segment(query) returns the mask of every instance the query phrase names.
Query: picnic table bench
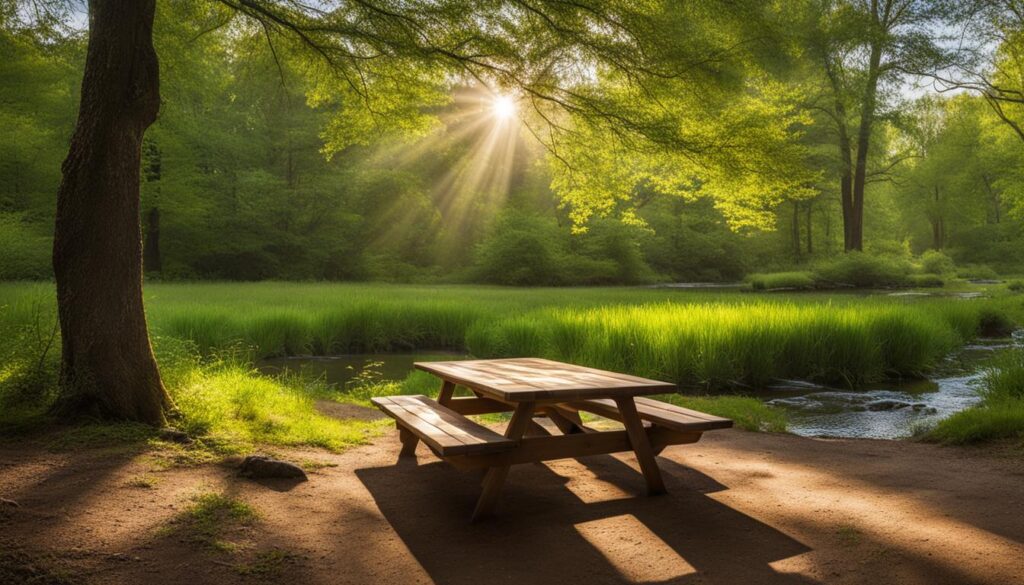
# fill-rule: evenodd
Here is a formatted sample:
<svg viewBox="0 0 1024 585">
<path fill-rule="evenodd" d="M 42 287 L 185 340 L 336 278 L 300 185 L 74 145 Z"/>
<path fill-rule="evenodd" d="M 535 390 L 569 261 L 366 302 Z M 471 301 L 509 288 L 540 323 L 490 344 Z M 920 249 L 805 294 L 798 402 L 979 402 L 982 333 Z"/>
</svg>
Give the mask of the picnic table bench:
<svg viewBox="0 0 1024 585">
<path fill-rule="evenodd" d="M 732 427 L 731 420 L 642 397 L 676 391 L 674 384 L 538 358 L 516 358 L 512 359 L 418 362 L 413 365 L 442 379 L 442 386 L 437 401 L 421 395 L 375 397 L 371 402 L 396 421 L 402 444 L 400 457 L 413 456 L 420 440 L 437 456 L 460 469 L 486 470 L 482 492 L 471 519 L 475 520 L 492 513 L 511 465 L 629 451 L 635 452 L 649 495 L 666 491 L 655 458 L 666 446 L 698 442 L 703 432 Z M 513 412 L 503 435 L 472 420 L 467 415 Z M 624 430 L 598 431 L 583 424 L 579 412 L 583 411 L 622 422 Z M 533 419 L 546 416 L 562 434 L 551 434 Z M 472 392 L 472 397 L 454 397 L 455 386 L 463 386 Z"/>
</svg>

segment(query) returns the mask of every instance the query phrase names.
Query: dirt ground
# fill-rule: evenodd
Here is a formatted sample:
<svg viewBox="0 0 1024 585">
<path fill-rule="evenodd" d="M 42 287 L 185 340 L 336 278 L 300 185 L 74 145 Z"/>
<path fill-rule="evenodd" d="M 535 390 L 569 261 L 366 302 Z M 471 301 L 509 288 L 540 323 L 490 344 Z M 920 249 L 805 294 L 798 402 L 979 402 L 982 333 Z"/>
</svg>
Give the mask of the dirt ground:
<svg viewBox="0 0 1024 585">
<path fill-rule="evenodd" d="M 276 454 L 315 468 L 307 483 L 257 482 L 240 478 L 228 463 L 165 468 L 152 453 L 100 449 L 55 453 L 36 442 L 0 443 L 0 497 L 10 501 L 0 503 L 0 582 L 61 583 L 186 583 L 190 585 L 257 582 L 410 584 L 679 583 L 755 584 L 780 583 L 919 584 L 1024 583 L 1024 456 L 1020 453 L 871 440 L 821 440 L 729 430 L 709 433 L 697 444 L 668 448 L 659 459 L 670 494 L 653 497 L 638 496 L 644 484 L 632 456 L 600 456 L 512 468 L 497 517 L 476 525 L 467 522 L 479 489 L 478 476 L 457 471 L 439 462 L 421 445 L 417 465 L 394 465 L 399 445 L 392 433 L 371 445 L 336 454 L 309 450 L 276 450 Z M 181 519 L 199 493 L 221 493 L 252 505 L 259 517 L 248 525 L 226 525 L 219 537 L 229 544 L 214 548 L 190 536 Z"/>
</svg>

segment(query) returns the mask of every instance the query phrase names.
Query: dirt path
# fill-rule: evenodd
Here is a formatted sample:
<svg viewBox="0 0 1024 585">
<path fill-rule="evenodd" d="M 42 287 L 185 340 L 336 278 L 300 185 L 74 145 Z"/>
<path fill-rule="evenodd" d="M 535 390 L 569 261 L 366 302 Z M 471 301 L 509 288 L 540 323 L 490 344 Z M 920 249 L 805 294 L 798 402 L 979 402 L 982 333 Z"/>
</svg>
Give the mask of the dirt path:
<svg viewBox="0 0 1024 585">
<path fill-rule="evenodd" d="M 293 460 L 326 464 L 302 484 L 258 483 L 238 478 L 230 467 L 211 464 L 160 471 L 154 456 L 97 450 L 56 454 L 26 443 L 0 445 L 0 496 L 19 504 L 0 504 L 0 582 L 17 582 L 32 574 L 40 582 L 223 584 L 236 582 L 508 584 L 569 583 L 784 583 L 919 584 L 1024 583 L 1024 457 L 910 443 L 857 440 L 833 441 L 727 431 L 712 433 L 695 445 L 668 448 L 660 458 L 670 495 L 649 498 L 633 496 L 643 487 L 632 457 L 595 457 L 514 468 L 503 495 L 499 517 L 477 526 L 466 523 L 479 488 L 476 479 L 439 463 L 421 447 L 418 467 L 393 465 L 399 445 L 393 436 L 339 455 L 315 451 L 278 451 Z M 197 493 L 222 493 L 250 504 L 260 516 L 251 526 L 227 526 L 222 537 L 234 550 L 216 550 L 195 540 L 175 521 Z"/>
</svg>

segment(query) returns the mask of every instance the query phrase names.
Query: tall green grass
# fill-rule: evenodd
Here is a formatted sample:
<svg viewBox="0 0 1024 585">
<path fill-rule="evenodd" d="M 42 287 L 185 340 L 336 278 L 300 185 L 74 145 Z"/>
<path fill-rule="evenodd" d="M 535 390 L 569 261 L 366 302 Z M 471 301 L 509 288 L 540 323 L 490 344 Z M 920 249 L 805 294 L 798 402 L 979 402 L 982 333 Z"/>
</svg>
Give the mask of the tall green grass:
<svg viewBox="0 0 1024 585">
<path fill-rule="evenodd" d="M 939 422 L 925 437 L 931 440 L 952 444 L 963 444 L 980 443 L 1004 439 L 1024 439 L 1024 351 L 1014 350 L 999 356 L 986 370 L 979 392 L 983 401 L 977 406 L 960 412 Z"/>
<path fill-rule="evenodd" d="M 278 283 L 160 284 L 147 286 L 147 309 L 157 356 L 166 383 L 182 415 L 173 423 L 230 450 L 256 443 L 317 446 L 336 449 L 366 441 L 381 425 L 322 417 L 313 406 L 316 400 L 341 400 L 364 404 L 371 395 L 437 390 L 426 377 L 413 377 L 403 385 L 375 385 L 338 391 L 318 379 L 261 377 L 253 370 L 253 361 L 264 356 L 447 348 L 468 350 L 480 357 L 536 355 L 712 388 L 754 386 L 779 378 L 799 378 L 858 384 L 889 375 L 919 375 L 958 344 L 984 331 L 1004 329 L 1008 316 L 1022 309 L 1014 297 L 992 300 L 916 300 L 813 293 L 767 298 L 751 293 L 611 288 L 575 289 L 527 289 Z M 50 337 L 55 317 L 52 285 L 0 283 L 0 426 L 27 425 L 42 413 L 54 393 L 60 339 Z M 786 425 L 780 414 L 751 399 L 722 400 L 687 397 L 693 407 L 737 419 L 744 428 L 778 430 Z"/>
<path fill-rule="evenodd" d="M 480 357 L 536 355 L 707 387 L 764 384 L 778 378 L 802 378 L 855 385 L 891 376 L 920 376 L 960 343 L 978 334 L 990 311 L 980 304 L 950 302 L 833 304 L 753 301 L 740 304 L 660 304 L 590 308 L 552 308 L 476 324 L 467 334 L 468 349 Z"/>
<path fill-rule="evenodd" d="M 461 286 L 435 287 L 418 286 L 279 283 L 156 284 L 147 286 L 147 315 L 156 339 L 187 339 L 205 356 L 235 347 L 248 360 L 277 355 L 328 354 L 424 349 L 465 349 L 480 357 L 537 355 L 681 381 L 716 386 L 723 383 L 760 384 L 779 376 L 859 383 L 890 375 L 917 375 L 926 371 L 947 352 L 986 329 L 1004 329 L 1009 313 L 1020 310 L 1013 298 L 967 301 L 956 299 L 912 300 L 839 294 L 807 294 L 765 297 L 739 292 L 684 292 L 660 289 L 597 288 L 583 289 L 519 289 Z M 23 328 L 30 320 L 33 303 L 52 305 L 52 286 L 0 283 L 0 329 L 6 322 Z"/>
</svg>

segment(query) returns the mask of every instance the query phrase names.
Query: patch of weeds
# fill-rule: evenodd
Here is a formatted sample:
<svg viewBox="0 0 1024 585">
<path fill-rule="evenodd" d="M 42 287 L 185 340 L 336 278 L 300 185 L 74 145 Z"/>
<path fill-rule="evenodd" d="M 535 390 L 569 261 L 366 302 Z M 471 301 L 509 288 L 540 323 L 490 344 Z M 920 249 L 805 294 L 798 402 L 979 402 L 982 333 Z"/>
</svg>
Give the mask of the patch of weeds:
<svg viewBox="0 0 1024 585">
<path fill-rule="evenodd" d="M 860 543 L 862 539 L 862 533 L 856 527 L 848 525 L 844 525 L 837 528 L 836 533 L 839 539 L 843 544 L 850 545 L 855 545 Z"/>
<path fill-rule="evenodd" d="M 159 479 L 150 475 L 138 475 L 140 476 L 135 476 L 129 479 L 124 483 L 125 487 L 129 487 L 143 489 L 151 489 L 155 487 L 159 481 Z"/>
<path fill-rule="evenodd" d="M 235 552 L 240 548 L 239 543 L 228 539 L 228 534 L 232 533 L 236 535 L 254 524 L 258 518 L 256 510 L 244 502 L 221 493 L 207 492 L 192 497 L 192 504 L 180 515 L 172 521 L 173 525 L 168 528 L 167 533 L 183 535 L 189 541 L 215 551 L 224 552 Z"/>
<path fill-rule="evenodd" d="M 0 583 L 18 583 L 36 585 L 74 585 L 82 582 L 73 576 L 72 572 L 54 567 L 58 560 L 53 554 L 49 553 L 38 554 L 27 551 L 10 542 L 0 542 Z"/>
<path fill-rule="evenodd" d="M 298 556 L 293 553 L 280 549 L 275 548 L 266 551 L 262 551 L 256 554 L 254 559 L 251 562 L 235 564 L 235 571 L 242 575 L 267 576 L 274 576 L 281 572 L 285 564 L 295 562 Z"/>
<path fill-rule="evenodd" d="M 154 448 L 148 455 L 148 462 L 156 470 L 163 471 L 178 468 L 186 468 L 216 462 L 222 459 L 223 455 L 214 450 L 199 443 L 188 446 L 165 442 L 153 443 Z"/>
<path fill-rule="evenodd" d="M 48 445 L 49 450 L 58 452 L 86 448 L 111 447 L 142 447 L 148 441 L 156 436 L 157 431 L 152 426 L 136 423 L 123 422 L 110 424 L 93 423 L 69 427 L 58 432 Z"/>
</svg>

